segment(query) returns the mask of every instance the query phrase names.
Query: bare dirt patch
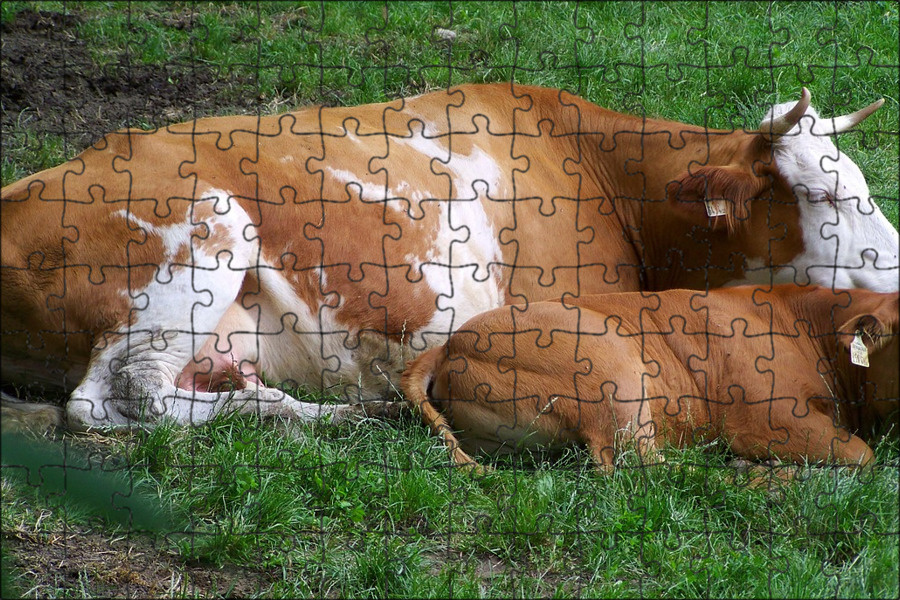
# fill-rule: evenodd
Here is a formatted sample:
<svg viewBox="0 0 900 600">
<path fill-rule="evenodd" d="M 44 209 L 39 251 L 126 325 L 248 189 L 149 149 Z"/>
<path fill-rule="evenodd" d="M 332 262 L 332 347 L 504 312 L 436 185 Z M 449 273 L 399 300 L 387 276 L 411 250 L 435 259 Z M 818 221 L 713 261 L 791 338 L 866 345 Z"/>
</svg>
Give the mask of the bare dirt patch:
<svg viewBox="0 0 900 600">
<path fill-rule="evenodd" d="M 5 519 L 1 540 L 5 569 L 8 568 L 18 592 L 28 597 L 103 597 L 130 598 L 173 597 L 264 597 L 278 579 L 276 574 L 265 569 L 243 568 L 228 564 L 221 565 L 185 559 L 174 539 L 158 534 L 123 530 L 118 526 L 105 525 L 102 519 L 93 516 L 88 523 L 75 524 L 58 520 L 64 507 L 51 504 L 48 508 L 35 509 L 35 515 L 18 519 Z M 63 436 L 69 449 L 67 455 L 75 468 L 84 467 L 106 471 L 118 471 L 128 469 L 124 448 L 135 444 L 142 433 L 136 430 L 122 430 L 105 434 L 89 433 Z M 4 499 L 10 490 L 4 487 Z M 60 523 L 49 527 L 45 523 Z"/>
<path fill-rule="evenodd" d="M 2 50 L 0 54 L 0 76 L 3 82 L 0 92 L 0 124 L 6 133 L 26 126 L 31 131 L 62 136 L 76 150 L 83 149 L 107 133 L 126 126 L 162 126 L 196 117 L 218 114 L 255 112 L 257 100 L 246 77 L 235 73 L 223 72 L 204 64 L 184 64 L 144 65 L 134 63 L 127 54 L 120 55 L 111 65 L 99 66 L 93 62 L 85 41 L 79 37 L 78 27 L 83 18 L 78 14 L 27 10 L 17 14 L 13 21 L 2 26 Z M 177 14 L 168 18 L 183 21 L 183 15 Z"/>
<path fill-rule="evenodd" d="M 112 537 L 89 530 L 73 530 L 56 533 L 35 533 L 24 531 L 4 531 L 3 536 L 4 551 L 12 557 L 11 563 L 22 576 L 17 583 L 21 591 L 36 597 L 59 596 L 63 590 L 95 597 L 137 598 L 158 597 L 249 597 L 264 595 L 274 580 L 269 574 L 225 565 L 221 568 L 183 564 L 177 553 L 163 542 L 157 545 L 151 537 L 133 535 Z"/>
</svg>

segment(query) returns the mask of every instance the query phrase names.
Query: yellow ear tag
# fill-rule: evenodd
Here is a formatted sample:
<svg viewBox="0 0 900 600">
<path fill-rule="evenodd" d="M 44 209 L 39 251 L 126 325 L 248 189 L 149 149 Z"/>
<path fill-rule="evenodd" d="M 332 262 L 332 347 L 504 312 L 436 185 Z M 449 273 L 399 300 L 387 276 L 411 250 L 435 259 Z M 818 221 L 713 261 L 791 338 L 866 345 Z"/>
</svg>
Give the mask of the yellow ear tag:
<svg viewBox="0 0 900 600">
<path fill-rule="evenodd" d="M 708 217 L 713 217 L 724 216 L 726 213 L 726 202 L 723 198 L 722 200 L 709 200 L 705 201 L 706 210 Z"/>
<path fill-rule="evenodd" d="M 862 333 L 857 331 L 850 346 L 851 360 L 853 364 L 865 367 L 869 367 L 868 352 L 867 348 L 862 339 Z"/>
</svg>

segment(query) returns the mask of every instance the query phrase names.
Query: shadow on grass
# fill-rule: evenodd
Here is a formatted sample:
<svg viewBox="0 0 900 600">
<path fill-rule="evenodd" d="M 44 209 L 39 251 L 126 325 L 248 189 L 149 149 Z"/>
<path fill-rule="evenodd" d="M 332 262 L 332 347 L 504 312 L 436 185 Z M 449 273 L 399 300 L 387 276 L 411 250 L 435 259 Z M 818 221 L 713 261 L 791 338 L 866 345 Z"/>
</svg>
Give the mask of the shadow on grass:
<svg viewBox="0 0 900 600">
<path fill-rule="evenodd" d="M 64 444 L 44 439 L 35 438 L 14 432 L 4 432 L 1 437 L 3 475 L 33 488 L 36 493 L 50 499 L 52 503 L 99 517 L 114 525 L 119 525 L 130 531 L 142 531 L 150 533 L 163 534 L 179 530 L 179 522 L 161 500 L 137 489 L 127 471 L 107 471 L 94 464 L 83 454 Z M 11 562 L 3 550 L 0 574 L 0 598 L 20 597 L 22 592 L 15 583 Z"/>
</svg>

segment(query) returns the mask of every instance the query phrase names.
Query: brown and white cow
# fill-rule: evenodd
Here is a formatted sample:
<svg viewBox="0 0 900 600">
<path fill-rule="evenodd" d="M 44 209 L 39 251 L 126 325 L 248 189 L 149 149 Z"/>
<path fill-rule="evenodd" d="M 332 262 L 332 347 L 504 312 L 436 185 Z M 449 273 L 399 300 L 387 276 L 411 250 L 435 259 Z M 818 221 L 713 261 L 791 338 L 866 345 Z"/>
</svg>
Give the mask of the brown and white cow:
<svg viewBox="0 0 900 600">
<path fill-rule="evenodd" d="M 897 232 L 872 203 L 863 176 L 826 136 L 853 127 L 881 105 L 881 101 L 844 118 L 819 120 L 804 89 L 800 101 L 774 106 L 757 132 L 721 131 L 610 112 L 561 90 L 498 84 L 464 86 L 388 103 L 342 108 L 315 107 L 275 116 L 206 118 L 153 131 L 126 130 L 110 134 L 69 162 L 19 181 L 2 189 L 2 379 L 5 384 L 38 385 L 70 392 L 66 416 L 74 428 L 170 418 L 197 424 L 226 409 L 309 417 L 325 411 L 339 417 L 345 409 L 293 401 L 259 381 L 292 381 L 354 400 L 375 399 L 390 391 L 408 359 L 445 339 L 471 316 L 502 305 L 601 292 L 679 287 L 705 289 L 742 282 L 798 281 L 834 286 L 897 289 Z M 230 381 L 231 394 L 216 391 Z"/>
<path fill-rule="evenodd" d="M 898 294 L 856 290 L 839 291 L 788 284 L 765 288 L 745 286 L 701 292 L 684 290 L 596 295 L 498 308 L 470 319 L 441 347 L 431 349 L 413 362 L 403 376 L 401 386 L 405 396 L 450 448 L 454 463 L 473 464 L 466 451 L 512 452 L 523 448 L 586 444 L 599 466 L 612 467 L 621 443 L 635 442 L 644 458 L 663 442 L 682 447 L 723 438 L 735 453 L 752 461 L 771 458 L 865 464 L 874 456 L 861 436 L 868 437 L 888 419 L 898 428 L 900 361 L 898 354 Z M 852 364 L 850 349 L 860 343 L 869 366 Z M 459 440 L 451 430 L 461 430 Z"/>
</svg>

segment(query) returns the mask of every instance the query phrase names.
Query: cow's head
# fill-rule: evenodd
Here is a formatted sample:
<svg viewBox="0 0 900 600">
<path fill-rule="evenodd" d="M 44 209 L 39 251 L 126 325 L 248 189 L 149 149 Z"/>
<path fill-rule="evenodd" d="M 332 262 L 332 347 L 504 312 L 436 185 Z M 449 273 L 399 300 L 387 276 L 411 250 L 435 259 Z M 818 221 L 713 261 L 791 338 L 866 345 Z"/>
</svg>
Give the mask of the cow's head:
<svg viewBox="0 0 900 600">
<path fill-rule="evenodd" d="M 774 260 L 776 282 L 820 285 L 833 288 L 866 288 L 878 291 L 898 291 L 898 233 L 869 195 L 868 185 L 858 166 L 835 146 L 832 136 L 851 130 L 883 104 L 880 100 L 857 112 L 840 117 L 822 118 L 810 105 L 810 93 L 803 87 L 800 100 L 773 106 L 765 116 L 758 130 L 733 155 L 729 164 L 695 167 L 670 189 L 670 196 L 676 198 L 680 206 L 715 229 L 726 228 L 733 234 L 749 221 L 749 215 L 758 198 L 769 198 L 774 205 L 796 207 L 799 228 L 797 244 L 803 250 L 784 261 Z M 768 273 L 760 271 L 758 283 L 769 283 Z M 745 282 L 756 282 L 749 273 Z M 780 221 L 769 224 L 780 227 Z"/>
</svg>

